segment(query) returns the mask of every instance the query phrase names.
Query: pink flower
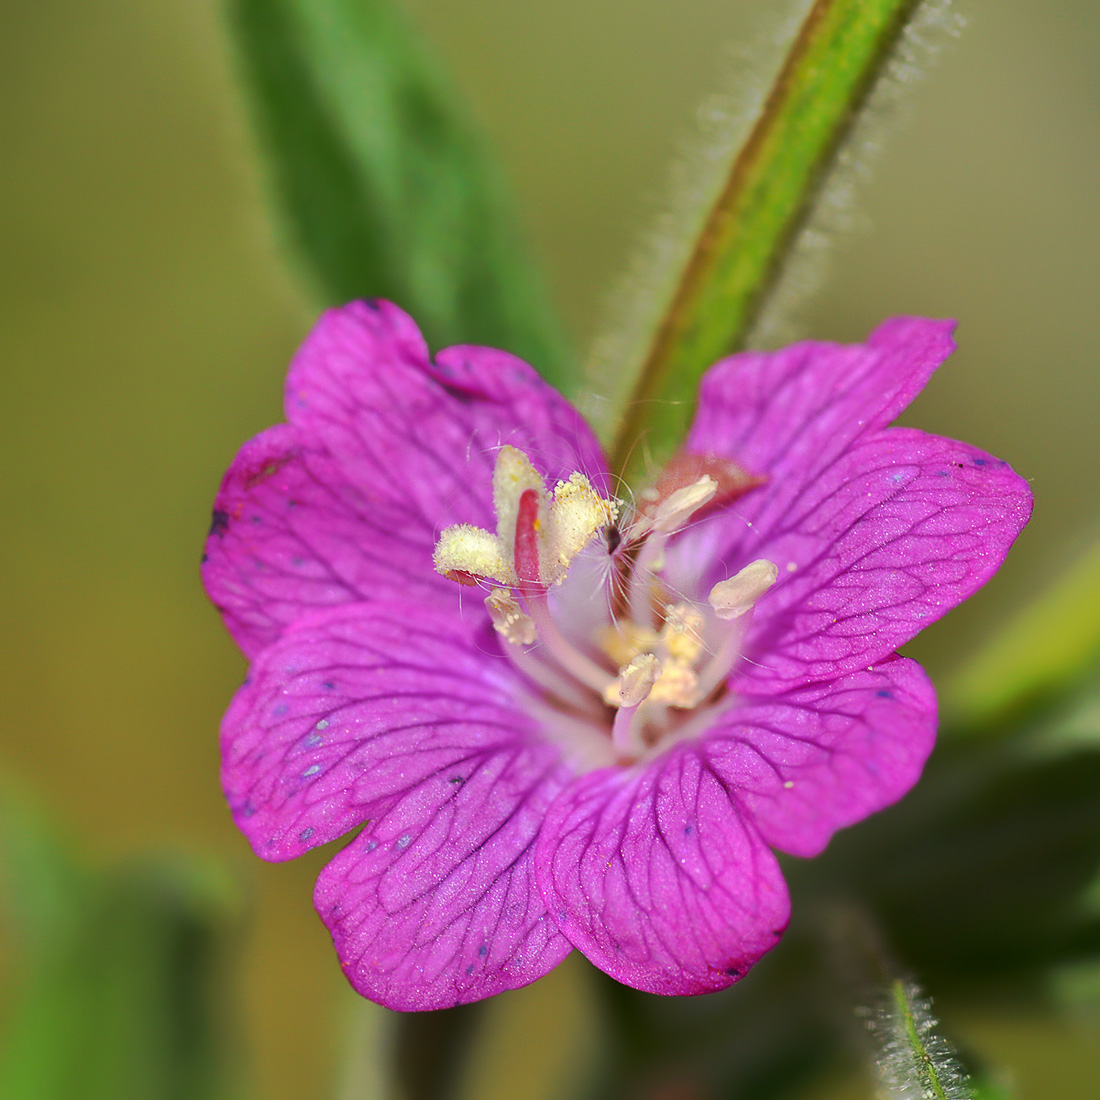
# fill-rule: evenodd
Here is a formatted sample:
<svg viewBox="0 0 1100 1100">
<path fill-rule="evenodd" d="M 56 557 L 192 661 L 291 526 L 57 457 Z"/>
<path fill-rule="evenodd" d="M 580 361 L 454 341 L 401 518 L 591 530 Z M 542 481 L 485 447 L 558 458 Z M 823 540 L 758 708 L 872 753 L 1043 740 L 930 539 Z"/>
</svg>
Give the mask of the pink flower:
<svg viewBox="0 0 1100 1100">
<path fill-rule="evenodd" d="M 280 861 L 359 829 L 321 873 L 314 897 L 350 982 L 364 995 L 396 1009 L 431 1009 L 473 1000 L 538 979 L 575 947 L 614 978 L 645 991 L 684 995 L 728 987 L 780 939 L 790 902 L 772 849 L 812 857 L 841 829 L 894 802 L 914 784 L 933 743 L 937 705 L 923 669 L 893 651 L 982 585 L 994 573 L 1031 512 L 1029 487 L 1004 463 L 966 445 L 890 424 L 952 350 L 951 324 L 902 317 L 883 324 L 863 346 L 802 343 L 775 353 L 741 353 L 708 372 L 685 452 L 632 512 L 615 497 L 599 446 L 578 413 L 520 360 L 490 348 L 452 347 L 431 361 L 415 325 L 390 303 L 357 303 L 325 315 L 291 364 L 286 393 L 287 420 L 244 445 L 218 493 L 204 569 L 206 588 L 253 667 L 222 724 L 223 782 L 236 822 L 262 858 Z"/>
</svg>

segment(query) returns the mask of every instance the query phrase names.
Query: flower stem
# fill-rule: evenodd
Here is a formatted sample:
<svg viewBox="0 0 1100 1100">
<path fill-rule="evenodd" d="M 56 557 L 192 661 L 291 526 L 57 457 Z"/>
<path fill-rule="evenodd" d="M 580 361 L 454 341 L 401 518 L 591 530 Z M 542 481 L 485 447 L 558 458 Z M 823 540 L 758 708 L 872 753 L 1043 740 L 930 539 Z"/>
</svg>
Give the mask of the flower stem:
<svg viewBox="0 0 1100 1100">
<path fill-rule="evenodd" d="M 636 442 L 642 437 L 650 452 L 664 458 L 683 434 L 692 414 L 694 395 L 700 376 L 715 360 L 739 347 L 771 282 L 856 114 L 881 73 L 898 37 L 920 0 L 817 0 L 803 25 L 758 118 L 703 225 L 639 363 L 620 372 L 621 390 L 609 407 L 620 410 L 616 423 L 606 425 L 605 437 L 612 438 L 612 469 L 625 472 L 641 458 Z"/>
</svg>

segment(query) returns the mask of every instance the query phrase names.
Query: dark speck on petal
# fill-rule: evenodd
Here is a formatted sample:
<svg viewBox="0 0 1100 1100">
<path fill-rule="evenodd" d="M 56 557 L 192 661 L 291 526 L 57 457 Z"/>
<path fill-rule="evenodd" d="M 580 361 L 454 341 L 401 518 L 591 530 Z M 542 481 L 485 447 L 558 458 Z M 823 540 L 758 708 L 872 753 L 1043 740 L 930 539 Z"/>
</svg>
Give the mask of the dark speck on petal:
<svg viewBox="0 0 1100 1100">
<path fill-rule="evenodd" d="M 209 530 L 209 535 L 216 535 L 220 538 L 223 537 L 229 525 L 229 515 L 224 511 L 216 508 L 212 513 L 211 524 Z"/>
<path fill-rule="evenodd" d="M 889 690 L 881 689 L 876 692 L 877 697 L 887 699 L 893 698 L 892 694 Z"/>
<path fill-rule="evenodd" d="M 307 841 L 311 838 L 315 831 L 313 827 L 307 827 L 300 832 L 298 836 L 299 840 L 303 842 Z"/>
</svg>

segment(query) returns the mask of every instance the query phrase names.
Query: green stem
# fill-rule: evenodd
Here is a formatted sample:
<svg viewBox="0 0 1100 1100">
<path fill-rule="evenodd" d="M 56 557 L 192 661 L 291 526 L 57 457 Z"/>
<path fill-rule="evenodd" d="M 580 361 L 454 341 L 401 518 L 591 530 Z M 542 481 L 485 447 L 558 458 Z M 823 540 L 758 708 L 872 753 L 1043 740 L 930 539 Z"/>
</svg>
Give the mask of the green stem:
<svg viewBox="0 0 1100 1100">
<path fill-rule="evenodd" d="M 636 459 L 635 445 L 645 431 L 650 450 L 665 451 L 683 435 L 692 414 L 694 390 L 707 367 L 742 344 L 767 289 L 850 125 L 874 84 L 918 0 L 817 0 L 801 29 L 756 124 L 734 162 L 726 182 L 702 228 L 648 348 L 634 372 L 619 375 L 633 388 L 616 424 L 609 426 L 613 469 L 624 470 Z"/>
<path fill-rule="evenodd" d="M 893 998 L 907 1037 L 918 1072 L 925 1080 L 936 1100 L 948 1100 L 934 1061 L 923 1040 L 918 1022 L 913 1011 L 906 985 L 902 980 L 894 980 L 892 984 Z"/>
</svg>

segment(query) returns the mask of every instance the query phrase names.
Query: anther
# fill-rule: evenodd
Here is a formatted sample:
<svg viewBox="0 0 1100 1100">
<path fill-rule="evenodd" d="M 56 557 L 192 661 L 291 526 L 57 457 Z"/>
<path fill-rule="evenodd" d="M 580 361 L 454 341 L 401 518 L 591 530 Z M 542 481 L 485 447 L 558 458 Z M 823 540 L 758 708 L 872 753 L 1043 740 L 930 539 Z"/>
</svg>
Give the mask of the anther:
<svg viewBox="0 0 1100 1100">
<path fill-rule="evenodd" d="M 779 573 L 776 564 L 764 559 L 758 559 L 741 569 L 735 576 L 715 585 L 708 596 L 709 602 L 717 617 L 724 620 L 736 619 L 748 612 L 756 603 L 776 582 Z"/>
<path fill-rule="evenodd" d="M 653 654 L 642 654 L 637 656 L 622 670 L 618 679 L 619 706 L 612 724 L 612 742 L 620 760 L 636 759 L 644 748 L 638 722 L 639 709 L 649 696 L 661 672 L 660 663 Z"/>
<path fill-rule="evenodd" d="M 523 611 L 515 597 L 506 589 L 496 587 L 484 601 L 495 629 L 510 645 L 521 646 L 534 644 L 537 636 L 534 620 Z"/>
<path fill-rule="evenodd" d="M 774 585 L 779 571 L 775 564 L 764 559 L 758 559 L 745 567 L 734 576 L 714 586 L 709 594 L 709 602 L 717 618 L 734 622 L 723 638 L 717 651 L 699 675 L 700 698 L 705 698 L 727 678 L 740 656 L 742 646 L 751 621 L 751 614 L 756 603 Z"/>
</svg>

